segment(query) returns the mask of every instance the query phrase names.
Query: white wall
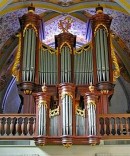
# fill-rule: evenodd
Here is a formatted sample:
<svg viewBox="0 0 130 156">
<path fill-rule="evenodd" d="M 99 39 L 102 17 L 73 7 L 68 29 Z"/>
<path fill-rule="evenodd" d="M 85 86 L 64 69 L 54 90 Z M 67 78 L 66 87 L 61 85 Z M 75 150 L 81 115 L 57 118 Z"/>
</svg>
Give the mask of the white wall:
<svg viewBox="0 0 130 156">
<path fill-rule="evenodd" d="M 111 99 L 109 107 L 109 112 L 112 113 L 127 113 L 128 107 L 127 98 L 123 89 L 121 85 L 117 79 L 117 81 L 114 89 L 114 93 Z"/>
<path fill-rule="evenodd" d="M 53 146 L 54 145 L 50 146 L 39 147 L 31 146 L 25 146 L 27 147 L 21 146 L 22 147 L 18 146 L 0 146 L 0 156 L 130 156 L 130 145 L 99 145 L 95 146 L 79 145 L 72 145 L 72 147 L 68 148 L 63 147 L 62 145 L 57 146 Z"/>
</svg>

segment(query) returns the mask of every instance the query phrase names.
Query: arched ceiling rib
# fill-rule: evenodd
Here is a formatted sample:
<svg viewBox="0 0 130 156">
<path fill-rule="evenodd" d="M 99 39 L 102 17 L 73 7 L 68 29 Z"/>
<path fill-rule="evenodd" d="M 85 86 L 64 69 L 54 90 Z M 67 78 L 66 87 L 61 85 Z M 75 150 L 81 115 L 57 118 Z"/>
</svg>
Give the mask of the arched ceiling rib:
<svg viewBox="0 0 130 156">
<path fill-rule="evenodd" d="M 126 10 L 122 8 L 119 4 L 112 2 L 97 1 L 93 2 L 84 2 L 72 5 L 65 7 L 55 4 L 45 2 L 37 1 L 33 1 L 34 6 L 40 8 L 42 8 L 55 11 L 55 12 L 64 13 L 71 13 L 76 11 L 83 10 L 87 8 L 95 8 L 99 2 L 104 8 L 107 8 L 119 11 L 127 14 Z M 11 3 L 10 5 L 7 5 L 4 9 L 0 11 L 0 14 L 1 16 L 9 12 L 10 12 L 24 8 L 27 8 L 28 5 L 30 5 L 30 1 L 24 1 L 24 3 L 22 2 Z"/>
<path fill-rule="evenodd" d="M 0 11 L 1 11 L 9 4 L 14 0 L 0 0 Z"/>
<path fill-rule="evenodd" d="M 115 0 L 115 2 L 116 2 L 122 7 L 130 14 L 130 0 Z"/>
</svg>

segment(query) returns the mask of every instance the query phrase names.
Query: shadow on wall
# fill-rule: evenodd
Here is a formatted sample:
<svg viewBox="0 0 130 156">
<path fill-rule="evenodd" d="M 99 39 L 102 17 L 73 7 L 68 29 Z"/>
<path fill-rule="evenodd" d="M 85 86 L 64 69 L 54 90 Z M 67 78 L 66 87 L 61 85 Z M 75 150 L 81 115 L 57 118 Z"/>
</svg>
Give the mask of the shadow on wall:
<svg viewBox="0 0 130 156">
<path fill-rule="evenodd" d="M 18 90 L 16 82 L 15 77 L 12 77 L 12 78 L 6 90 L 3 98 L 2 105 L 3 113 L 18 113 L 19 109 L 20 109 L 21 99 L 18 93 Z"/>
<path fill-rule="evenodd" d="M 114 90 L 114 93 L 110 101 L 109 110 L 110 113 L 127 113 L 130 109 L 130 84 L 125 81 L 122 77 L 119 77 L 116 82 Z"/>
</svg>

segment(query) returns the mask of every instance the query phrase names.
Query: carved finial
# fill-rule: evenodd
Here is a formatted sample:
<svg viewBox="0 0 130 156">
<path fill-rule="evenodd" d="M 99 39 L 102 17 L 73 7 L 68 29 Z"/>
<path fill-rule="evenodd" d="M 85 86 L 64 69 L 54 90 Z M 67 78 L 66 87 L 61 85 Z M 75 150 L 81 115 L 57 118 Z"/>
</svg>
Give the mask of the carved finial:
<svg viewBox="0 0 130 156">
<path fill-rule="evenodd" d="M 98 6 L 96 8 L 96 13 L 99 14 L 97 13 L 102 13 L 103 12 L 103 8 L 98 2 Z"/>
<path fill-rule="evenodd" d="M 47 86 L 45 85 L 45 81 L 44 84 L 42 87 L 42 91 L 45 92 L 47 91 Z"/>
<path fill-rule="evenodd" d="M 35 12 L 35 6 L 34 8 L 33 4 L 32 2 L 30 6 L 28 6 L 28 12 L 33 12 L 31 13 Z"/>
<path fill-rule="evenodd" d="M 68 31 L 71 27 L 72 22 L 73 22 L 72 18 L 67 16 L 65 19 L 59 21 L 58 26 L 58 28 L 62 30 L 63 34 L 65 32 L 69 32 Z"/>
<path fill-rule="evenodd" d="M 94 85 L 93 87 L 92 82 L 90 82 L 89 89 L 89 91 L 93 93 L 94 91 Z"/>
</svg>

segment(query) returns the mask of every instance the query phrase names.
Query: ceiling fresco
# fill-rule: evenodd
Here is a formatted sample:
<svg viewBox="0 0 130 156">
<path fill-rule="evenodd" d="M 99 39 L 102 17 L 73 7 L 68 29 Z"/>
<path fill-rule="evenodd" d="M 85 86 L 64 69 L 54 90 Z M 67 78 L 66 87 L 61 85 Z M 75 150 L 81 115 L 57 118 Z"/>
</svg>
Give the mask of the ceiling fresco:
<svg viewBox="0 0 130 156">
<path fill-rule="evenodd" d="M 27 12 L 27 9 L 20 9 L 20 10 L 5 14 L 5 15 L 0 18 L 0 50 L 4 44 L 10 37 L 18 32 L 18 31 L 20 27 L 18 18 L 22 16 L 23 14 Z M 113 17 L 112 23 L 111 26 L 112 31 L 114 31 L 116 35 L 118 35 L 126 44 L 129 49 L 130 49 L 130 26 L 129 28 L 130 22 L 130 16 L 127 15 L 123 13 L 109 9 L 104 9 L 104 11 L 107 15 L 108 14 Z M 53 42 L 54 44 L 54 35 L 56 35 L 60 33 L 61 32 L 58 27 L 58 23 L 61 19 L 65 18 L 65 14 L 58 16 L 46 22 L 45 23 L 45 39 L 43 42 L 49 45 L 51 45 Z M 70 30 L 68 31 L 71 33 L 75 35 L 77 35 L 77 41 L 79 45 L 85 44 L 86 42 L 86 23 L 76 18 L 71 16 L 71 17 L 73 20 L 73 22 Z M 46 10 L 36 8 L 36 13 L 39 14 L 45 13 Z M 95 9 L 93 8 L 91 9 L 86 9 L 87 12 L 91 14 L 95 14 Z"/>
<path fill-rule="evenodd" d="M 20 17 L 27 12 L 27 9 L 22 9 L 17 11 L 16 11 L 6 14 L 0 18 L 0 49 L 1 49 L 5 42 L 13 35 L 17 33 L 20 27 L 19 21 L 19 17 Z M 40 9 L 36 8 L 35 12 L 38 14 L 44 13 L 45 11 L 44 9 Z"/>
<path fill-rule="evenodd" d="M 92 2 L 96 0 L 38 0 L 36 1 L 38 1 L 51 3 L 56 4 L 63 6 L 68 6 L 79 3 L 84 2 Z M 12 3 L 22 2 L 29 1 L 30 1 L 30 0 L 13 0 Z M 102 0 L 102 1 L 107 2 L 113 2 L 113 0 Z M 36 0 L 32 0 L 31 1 L 32 1 L 32 2 Z M 101 0 L 97 0 L 98 1 L 99 1 Z"/>
<path fill-rule="evenodd" d="M 117 34 L 115 35 L 117 35 L 125 42 L 127 47 L 130 49 L 130 16 L 120 12 L 117 12 L 117 11 L 105 8 L 104 9 L 104 13 L 108 14 L 108 15 L 113 17 L 111 25 L 111 27 L 110 27 L 113 32 Z M 94 13 L 95 15 L 95 8 L 91 8 L 93 9 L 86 9 L 87 12 L 93 15 Z"/>
</svg>

